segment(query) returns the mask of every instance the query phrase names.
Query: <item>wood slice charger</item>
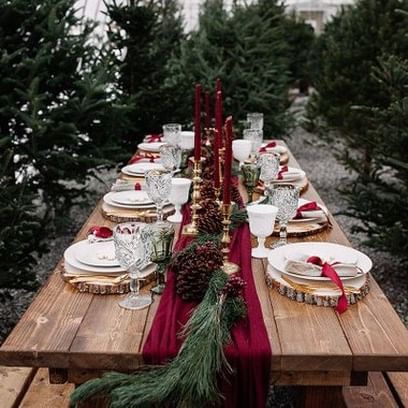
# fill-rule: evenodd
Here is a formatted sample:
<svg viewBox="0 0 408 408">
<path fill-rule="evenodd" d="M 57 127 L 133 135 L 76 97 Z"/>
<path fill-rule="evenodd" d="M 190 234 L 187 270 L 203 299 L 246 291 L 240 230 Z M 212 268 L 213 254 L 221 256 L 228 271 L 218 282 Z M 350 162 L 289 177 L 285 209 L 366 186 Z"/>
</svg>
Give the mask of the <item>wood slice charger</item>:
<svg viewBox="0 0 408 408">
<path fill-rule="evenodd" d="M 307 304 L 328 307 L 335 307 L 341 292 L 335 289 L 332 283 L 328 281 L 309 281 L 306 279 L 296 279 L 291 276 L 287 276 L 275 270 L 269 265 L 265 275 L 266 282 L 269 287 L 278 291 L 282 295 L 294 301 Z M 369 291 L 369 274 L 358 278 L 358 282 L 350 283 L 351 281 L 344 280 L 343 283 L 347 299 L 349 305 L 355 304 L 366 296 Z"/>
<path fill-rule="evenodd" d="M 131 209 L 115 207 L 103 202 L 101 206 L 101 210 L 103 217 L 115 223 L 132 222 L 141 222 L 150 223 L 155 222 L 157 218 L 157 214 L 155 209 Z M 163 208 L 163 218 L 165 219 L 169 216 L 173 214 L 175 210 L 173 205 L 169 205 Z"/>
</svg>

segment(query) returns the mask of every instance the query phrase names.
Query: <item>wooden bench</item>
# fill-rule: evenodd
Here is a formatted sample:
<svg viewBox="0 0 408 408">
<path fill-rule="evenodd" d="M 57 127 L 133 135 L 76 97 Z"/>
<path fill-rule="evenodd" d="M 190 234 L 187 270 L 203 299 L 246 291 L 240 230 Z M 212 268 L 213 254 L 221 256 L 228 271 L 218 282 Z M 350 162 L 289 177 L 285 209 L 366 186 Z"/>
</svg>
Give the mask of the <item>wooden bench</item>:
<svg viewBox="0 0 408 408">
<path fill-rule="evenodd" d="M 48 370 L 44 368 L 6 367 L 2 366 L 0 370 L 0 407 L 5 408 L 69 408 L 69 397 L 74 388 L 73 384 L 68 383 L 62 384 L 50 384 L 48 377 Z M 343 387 L 344 406 L 348 408 L 391 408 L 408 407 L 408 373 L 401 373 L 397 372 L 391 373 L 371 372 L 368 377 L 368 385 L 359 387 Z M 309 405 L 317 407 L 312 401 L 308 401 Z"/>
<path fill-rule="evenodd" d="M 0 408 L 69 408 L 69 398 L 71 393 L 74 389 L 74 385 L 69 383 L 61 384 L 49 384 L 48 370 L 44 368 L 8 367 L 0 366 Z"/>
</svg>

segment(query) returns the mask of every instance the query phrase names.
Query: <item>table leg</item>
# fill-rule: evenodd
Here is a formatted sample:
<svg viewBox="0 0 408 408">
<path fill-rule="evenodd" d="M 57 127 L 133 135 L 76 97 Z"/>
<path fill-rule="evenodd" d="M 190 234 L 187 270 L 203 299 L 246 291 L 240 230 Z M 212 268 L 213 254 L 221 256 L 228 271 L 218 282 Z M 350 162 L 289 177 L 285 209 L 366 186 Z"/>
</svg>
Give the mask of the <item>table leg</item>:
<svg viewBox="0 0 408 408">
<path fill-rule="evenodd" d="M 301 388 L 299 407 L 304 408 L 344 408 L 345 404 L 343 398 L 342 390 L 342 386 L 309 386 Z"/>
<path fill-rule="evenodd" d="M 68 371 L 67 369 L 59 368 L 49 368 L 48 371 L 50 384 L 63 384 L 67 382 L 68 378 Z"/>
</svg>

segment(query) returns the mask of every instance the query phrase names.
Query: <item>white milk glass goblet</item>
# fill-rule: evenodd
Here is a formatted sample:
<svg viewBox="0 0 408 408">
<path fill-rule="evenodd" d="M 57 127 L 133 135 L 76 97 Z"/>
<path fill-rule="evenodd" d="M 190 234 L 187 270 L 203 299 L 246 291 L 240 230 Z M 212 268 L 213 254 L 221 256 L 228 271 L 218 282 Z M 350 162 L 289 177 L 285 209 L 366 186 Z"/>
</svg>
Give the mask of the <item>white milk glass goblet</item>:
<svg viewBox="0 0 408 408">
<path fill-rule="evenodd" d="M 157 222 L 159 223 L 163 222 L 163 206 L 170 194 L 171 187 L 172 173 L 160 170 L 150 170 L 145 173 L 146 187 L 146 192 L 149 198 L 155 203 L 157 211 Z"/>
<path fill-rule="evenodd" d="M 260 170 L 260 179 L 264 182 L 265 190 L 265 196 L 268 196 L 271 184 L 276 178 L 279 172 L 280 166 L 280 155 L 273 153 L 266 153 L 259 156 L 257 163 Z"/>
<path fill-rule="evenodd" d="M 180 140 L 180 144 L 179 142 L 180 147 L 184 150 L 190 150 L 194 149 L 194 132 L 192 131 L 182 131 L 181 133 Z"/>
<path fill-rule="evenodd" d="M 163 132 L 163 140 L 167 143 L 171 145 L 176 146 L 180 143 L 181 132 L 181 128 L 182 128 L 181 124 L 175 123 L 170 123 L 162 126 Z"/>
<path fill-rule="evenodd" d="M 280 231 L 280 239 L 271 247 L 274 248 L 288 244 L 287 243 L 287 227 L 288 223 L 296 214 L 298 206 L 299 194 L 299 190 L 296 186 L 284 184 L 277 184 L 270 190 L 269 197 L 269 202 L 278 208 L 277 219 L 279 221 Z"/>
<path fill-rule="evenodd" d="M 247 122 L 249 123 L 249 127 L 252 129 L 264 130 L 263 129 L 264 121 L 264 117 L 263 113 L 248 113 L 247 116 Z"/>
<path fill-rule="evenodd" d="M 244 163 L 250 156 L 252 149 L 252 142 L 248 140 L 238 139 L 240 140 L 234 140 L 232 143 L 232 147 L 233 157 L 240 162 L 240 168 Z"/>
<path fill-rule="evenodd" d="M 258 246 L 252 249 L 252 256 L 256 258 L 267 258 L 271 249 L 265 247 L 265 239 L 272 234 L 274 229 L 275 219 L 278 212 L 278 208 L 274 206 L 266 204 L 256 204 L 247 206 L 247 210 L 250 230 L 251 233 L 258 238 Z"/>
<path fill-rule="evenodd" d="M 263 140 L 263 134 L 261 130 L 257 129 L 244 129 L 243 132 L 243 138 L 244 140 L 248 140 L 252 142 L 252 148 L 251 152 L 254 157 L 258 154 L 258 151 L 262 144 Z"/>
<path fill-rule="evenodd" d="M 139 280 L 141 277 L 141 271 L 147 264 L 150 260 L 151 247 L 151 243 L 147 234 L 143 232 L 144 225 L 139 223 L 124 223 L 116 226 L 113 235 L 116 258 L 121 266 L 127 269 L 130 279 L 130 294 L 123 300 L 119 304 L 119 306 L 126 309 L 135 310 L 143 309 L 152 303 L 151 294 L 146 294 L 141 295 L 139 291 L 140 287 Z"/>
<path fill-rule="evenodd" d="M 175 207 L 176 212 L 172 215 L 167 218 L 167 220 L 175 223 L 179 223 L 182 221 L 181 206 L 187 202 L 189 197 L 189 193 L 191 184 L 191 180 L 186 178 L 173 178 L 171 182 L 171 189 L 170 193 L 169 200 Z"/>
<path fill-rule="evenodd" d="M 180 168 L 182 157 L 182 149 L 177 146 L 169 144 L 165 144 L 160 147 L 160 159 L 161 163 L 166 170 L 174 173 L 175 172 L 180 170 Z"/>
</svg>

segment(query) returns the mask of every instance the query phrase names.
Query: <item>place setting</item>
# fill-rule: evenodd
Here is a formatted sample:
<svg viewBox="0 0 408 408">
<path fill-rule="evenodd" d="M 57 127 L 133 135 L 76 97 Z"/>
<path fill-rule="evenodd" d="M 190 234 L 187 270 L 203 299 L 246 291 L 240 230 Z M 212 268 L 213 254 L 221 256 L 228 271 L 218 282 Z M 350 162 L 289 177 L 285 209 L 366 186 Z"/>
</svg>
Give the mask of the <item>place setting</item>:
<svg viewBox="0 0 408 408">
<path fill-rule="evenodd" d="M 143 184 L 139 183 L 133 183 L 128 181 L 117 182 L 111 187 L 114 190 L 104 195 L 101 210 L 104 217 L 114 222 L 127 222 L 134 221 L 153 222 L 157 219 L 165 218 L 174 213 L 174 206 L 169 201 L 173 173 L 162 168 L 147 170 L 143 175 Z"/>
<path fill-rule="evenodd" d="M 127 293 L 129 289 L 130 280 L 127 268 L 121 263 L 116 254 L 114 238 L 114 231 L 107 227 L 93 227 L 89 232 L 87 239 L 76 242 L 66 249 L 64 256 L 62 275 L 63 279 L 75 287 L 81 292 L 86 292 L 98 294 L 120 294 Z M 140 278 L 143 279 L 142 286 L 154 280 L 154 273 L 156 269 L 156 265 L 149 261 L 144 264 L 140 271 Z"/>
</svg>

